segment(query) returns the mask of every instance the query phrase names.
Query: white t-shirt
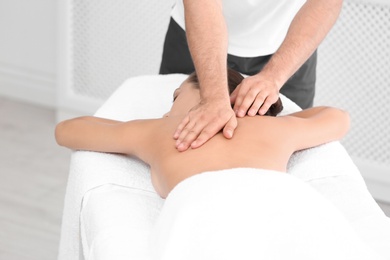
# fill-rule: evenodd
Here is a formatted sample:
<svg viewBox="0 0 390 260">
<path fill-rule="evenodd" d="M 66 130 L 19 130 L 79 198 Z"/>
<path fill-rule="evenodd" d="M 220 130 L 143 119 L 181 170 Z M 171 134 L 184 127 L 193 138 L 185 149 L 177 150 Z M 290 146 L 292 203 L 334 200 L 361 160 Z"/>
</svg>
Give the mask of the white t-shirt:
<svg viewBox="0 0 390 260">
<path fill-rule="evenodd" d="M 228 53 L 240 57 L 251 57 L 262 56 L 272 54 L 277 50 L 283 41 L 286 35 L 291 22 L 299 10 L 306 1 L 304 0 L 222 0 L 223 4 L 223 12 L 228 29 L 229 41 Z M 171 14 L 172 18 L 185 30 L 184 10 L 183 0 L 177 0 Z"/>
</svg>

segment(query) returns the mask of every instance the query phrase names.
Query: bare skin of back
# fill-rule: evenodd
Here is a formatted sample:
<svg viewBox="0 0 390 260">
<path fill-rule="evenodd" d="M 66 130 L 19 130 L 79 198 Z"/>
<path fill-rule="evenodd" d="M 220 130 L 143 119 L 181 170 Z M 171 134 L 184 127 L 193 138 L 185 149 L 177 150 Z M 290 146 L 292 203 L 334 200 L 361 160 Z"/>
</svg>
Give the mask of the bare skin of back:
<svg viewBox="0 0 390 260">
<path fill-rule="evenodd" d="M 295 149 L 288 141 L 285 134 L 282 134 L 288 130 L 282 128 L 285 121 L 277 118 L 256 116 L 256 117 L 239 118 L 239 125 L 232 139 L 227 139 L 220 133 L 214 137 L 201 147 L 194 149 L 190 149 L 184 152 L 179 152 L 175 147 L 175 143 L 171 136 L 181 118 L 175 118 L 156 121 L 157 129 L 163 129 L 163 130 L 152 132 L 151 135 L 154 142 L 148 143 L 145 147 L 145 153 L 139 154 L 139 158 L 151 165 L 152 179 L 155 188 L 163 198 L 181 181 L 191 176 L 202 172 L 244 167 L 274 170 L 278 171 L 285 172 L 287 163 L 291 155 Z"/>
<path fill-rule="evenodd" d="M 349 117 L 347 113 L 338 109 L 326 107 L 319 107 L 306 110 L 286 116 L 277 117 L 259 116 L 238 118 L 238 126 L 232 139 L 226 139 L 220 132 L 201 147 L 181 152 L 176 149 L 175 142 L 172 136 L 176 128 L 191 107 L 199 101 L 199 91 L 183 83 L 170 112 L 164 118 L 147 120 L 138 120 L 123 122 L 93 117 L 81 117 L 61 122 L 56 129 L 56 140 L 61 145 L 76 150 L 84 150 L 126 154 L 137 157 L 150 165 L 153 185 L 160 196 L 165 198 L 176 185 L 188 177 L 204 172 L 234 168 L 258 168 L 285 172 L 288 161 L 293 152 L 339 139 L 344 136 L 349 127 Z"/>
</svg>

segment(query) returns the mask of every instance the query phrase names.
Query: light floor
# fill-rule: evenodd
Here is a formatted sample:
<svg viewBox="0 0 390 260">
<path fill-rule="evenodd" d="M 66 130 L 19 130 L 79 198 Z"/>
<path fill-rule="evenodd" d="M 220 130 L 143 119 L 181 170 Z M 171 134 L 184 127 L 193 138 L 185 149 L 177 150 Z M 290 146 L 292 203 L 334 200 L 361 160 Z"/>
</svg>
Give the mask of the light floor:
<svg viewBox="0 0 390 260">
<path fill-rule="evenodd" d="M 0 260 L 53 260 L 57 258 L 62 211 L 70 157 L 70 152 L 63 148 L 57 146 L 54 139 L 55 115 L 54 110 L 10 100 L 0 97 Z M 390 205 L 380 204 L 388 216 L 390 216 Z"/>
<path fill-rule="evenodd" d="M 0 97 L 0 260 L 52 260 L 57 258 L 61 219 L 70 155 L 69 151 L 56 145 L 54 138 L 55 112 L 49 109 L 8 100 Z"/>
</svg>

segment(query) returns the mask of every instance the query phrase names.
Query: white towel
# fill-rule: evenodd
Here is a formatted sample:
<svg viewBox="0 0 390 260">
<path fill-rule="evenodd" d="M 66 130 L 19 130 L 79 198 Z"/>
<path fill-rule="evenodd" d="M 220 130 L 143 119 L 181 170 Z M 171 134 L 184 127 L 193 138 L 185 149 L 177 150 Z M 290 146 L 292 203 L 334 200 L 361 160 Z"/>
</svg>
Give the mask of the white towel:
<svg viewBox="0 0 390 260">
<path fill-rule="evenodd" d="M 281 260 L 290 259 L 309 260 L 316 259 L 349 260 L 359 260 L 383 259 L 361 240 L 348 221 L 332 203 L 327 200 L 307 184 L 291 175 L 280 172 L 243 168 L 203 173 L 186 179 L 174 188 L 167 198 L 155 227 L 152 233 L 149 251 L 153 260 L 176 260 L 253 259 L 264 259 Z"/>
</svg>

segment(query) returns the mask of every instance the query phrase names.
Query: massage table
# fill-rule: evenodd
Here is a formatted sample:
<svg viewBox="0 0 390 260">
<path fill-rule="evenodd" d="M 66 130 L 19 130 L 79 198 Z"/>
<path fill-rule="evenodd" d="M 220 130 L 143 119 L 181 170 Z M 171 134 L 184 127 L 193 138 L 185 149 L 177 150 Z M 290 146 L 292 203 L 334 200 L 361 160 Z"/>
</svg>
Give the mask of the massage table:
<svg viewBox="0 0 390 260">
<path fill-rule="evenodd" d="M 137 159 L 123 155 L 82 151 L 73 151 L 71 159 L 69 177 L 66 192 L 58 260 L 105 259 L 148 259 L 150 248 L 150 238 L 166 202 L 156 194 L 151 184 L 149 166 Z M 334 142 L 294 153 L 289 162 L 287 174 L 303 183 L 332 205 L 345 218 L 347 225 L 351 227 L 364 244 L 383 259 L 390 259 L 390 219 L 384 214 L 370 194 L 359 171 L 340 142 Z M 124 121 L 142 118 L 159 118 L 171 108 L 173 90 L 177 88 L 187 76 L 182 74 L 150 75 L 131 78 L 124 82 L 98 110 L 95 116 Z M 281 115 L 300 110 L 292 101 L 281 95 L 284 108 Z M 275 195 L 269 197 L 271 202 Z"/>
</svg>

